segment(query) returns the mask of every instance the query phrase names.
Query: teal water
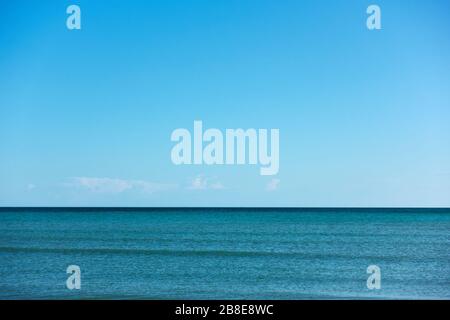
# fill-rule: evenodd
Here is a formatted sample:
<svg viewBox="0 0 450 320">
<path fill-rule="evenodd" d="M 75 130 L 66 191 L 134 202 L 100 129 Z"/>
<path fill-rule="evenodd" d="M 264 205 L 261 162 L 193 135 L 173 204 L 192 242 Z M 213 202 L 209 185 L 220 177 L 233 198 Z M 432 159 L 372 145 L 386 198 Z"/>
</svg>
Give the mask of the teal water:
<svg viewBox="0 0 450 320">
<path fill-rule="evenodd" d="M 0 210 L 0 299 L 79 299 L 83 298 L 104 299 L 320 299 L 364 299 L 450 299 L 450 209 L 442 209 L 260 209 L 18 209 L 4 209 Z M 66 267 L 72 263 L 81 267 L 81 290 L 66 289 Z M 374 264 L 381 268 L 381 290 L 369 290 L 366 285 L 368 266 Z"/>
</svg>

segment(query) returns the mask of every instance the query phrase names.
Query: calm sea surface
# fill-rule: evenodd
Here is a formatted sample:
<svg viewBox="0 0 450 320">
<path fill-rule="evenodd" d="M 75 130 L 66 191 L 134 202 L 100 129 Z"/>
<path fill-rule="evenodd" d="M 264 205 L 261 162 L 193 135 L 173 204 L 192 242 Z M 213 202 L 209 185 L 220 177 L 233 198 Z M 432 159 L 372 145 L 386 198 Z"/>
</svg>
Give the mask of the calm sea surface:
<svg viewBox="0 0 450 320">
<path fill-rule="evenodd" d="M 74 299 L 88 298 L 97 299 L 284 299 L 389 298 L 450 299 L 450 210 L 416 209 L 405 210 L 397 209 L 271 209 L 44 209 L 0 209 L 0 299 L 41 298 Z M 81 267 L 81 290 L 67 290 L 66 285 L 66 268 L 73 264 Z M 365 271 L 370 264 L 381 267 L 381 290 L 368 290 L 366 283 L 368 275 Z"/>
</svg>

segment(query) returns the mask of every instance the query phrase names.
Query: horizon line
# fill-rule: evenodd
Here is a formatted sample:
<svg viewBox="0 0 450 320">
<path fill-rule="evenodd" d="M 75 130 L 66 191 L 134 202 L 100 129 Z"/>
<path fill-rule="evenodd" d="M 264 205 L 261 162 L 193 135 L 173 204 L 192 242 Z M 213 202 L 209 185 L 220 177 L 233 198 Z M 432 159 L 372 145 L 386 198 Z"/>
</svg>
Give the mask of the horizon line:
<svg viewBox="0 0 450 320">
<path fill-rule="evenodd" d="M 395 207 L 375 207 L 353 206 L 346 207 L 342 206 L 332 207 L 334 206 L 326 206 L 322 207 L 316 206 L 294 207 L 279 207 L 281 206 L 274 207 L 242 206 L 0 206 L 0 210 L 9 209 L 80 209 L 121 210 L 179 210 L 183 209 L 194 210 L 219 209 L 236 210 L 248 209 L 253 210 L 321 210 L 340 210 L 344 209 L 361 210 L 381 210 L 385 209 L 404 210 L 427 210 L 431 209 L 444 210 L 449 210 L 450 207 Z"/>
</svg>

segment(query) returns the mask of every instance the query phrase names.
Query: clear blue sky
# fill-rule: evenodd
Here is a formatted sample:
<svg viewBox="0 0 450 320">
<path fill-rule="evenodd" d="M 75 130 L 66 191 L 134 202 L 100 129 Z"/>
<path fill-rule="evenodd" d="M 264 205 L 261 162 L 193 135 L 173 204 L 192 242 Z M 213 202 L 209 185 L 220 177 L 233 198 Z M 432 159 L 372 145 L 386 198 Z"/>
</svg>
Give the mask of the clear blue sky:
<svg viewBox="0 0 450 320">
<path fill-rule="evenodd" d="M 234 0 L 96 1 L 15 1 L 0 2 L 0 206 L 362 206 L 450 206 L 450 2 L 446 0 L 370 1 L 357 0 L 301 1 Z M 192 129 L 193 120 L 201 120 L 207 128 L 280 128 L 280 171 L 276 177 L 259 176 L 259 166 L 174 166 L 170 160 L 171 132 L 178 127 Z M 366 27 L 366 8 L 374 2 L 382 9 L 382 31 L 369 31 Z M 66 27 L 66 6 L 78 4 L 82 12 L 82 30 L 69 31 Z"/>
</svg>

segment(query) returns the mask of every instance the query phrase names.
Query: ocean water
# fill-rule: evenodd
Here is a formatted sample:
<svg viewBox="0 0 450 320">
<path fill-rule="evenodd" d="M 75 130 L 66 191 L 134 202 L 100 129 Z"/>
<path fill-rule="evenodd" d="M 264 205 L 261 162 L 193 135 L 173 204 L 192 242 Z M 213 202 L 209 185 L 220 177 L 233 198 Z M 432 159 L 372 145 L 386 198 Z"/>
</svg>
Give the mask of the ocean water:
<svg viewBox="0 0 450 320">
<path fill-rule="evenodd" d="M 0 211 L 0 299 L 267 299 L 450 299 L 450 209 L 188 209 L 2 209 Z M 66 286 L 68 265 L 78 265 L 81 270 L 81 290 L 68 290 Z M 368 290 L 366 283 L 368 276 L 366 270 L 369 265 L 378 265 L 381 270 L 381 290 Z"/>
</svg>

